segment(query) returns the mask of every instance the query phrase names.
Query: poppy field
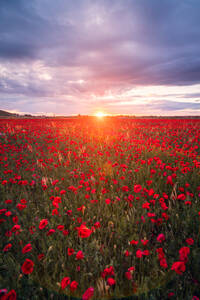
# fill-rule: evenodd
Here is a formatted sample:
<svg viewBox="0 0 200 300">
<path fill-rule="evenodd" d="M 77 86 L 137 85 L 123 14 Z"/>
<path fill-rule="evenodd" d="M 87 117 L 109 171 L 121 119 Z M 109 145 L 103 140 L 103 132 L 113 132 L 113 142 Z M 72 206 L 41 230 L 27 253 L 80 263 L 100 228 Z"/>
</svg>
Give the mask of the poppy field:
<svg viewBox="0 0 200 300">
<path fill-rule="evenodd" d="M 102 119 L 90 117 L 73 119 L 0 119 L 0 197 L 1 201 L 0 214 L 1 241 L 0 258 L 0 299 L 113 299 L 121 298 L 132 299 L 188 299 L 199 300 L 200 294 L 200 120 L 190 119 L 129 119 L 106 117 Z"/>
</svg>

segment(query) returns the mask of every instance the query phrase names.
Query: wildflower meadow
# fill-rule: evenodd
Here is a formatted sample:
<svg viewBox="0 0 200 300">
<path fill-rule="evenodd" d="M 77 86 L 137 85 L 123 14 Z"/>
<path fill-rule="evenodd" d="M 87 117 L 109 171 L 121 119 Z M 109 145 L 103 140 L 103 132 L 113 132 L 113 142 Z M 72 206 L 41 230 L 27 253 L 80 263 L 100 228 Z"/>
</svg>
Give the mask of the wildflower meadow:
<svg viewBox="0 0 200 300">
<path fill-rule="evenodd" d="M 200 120 L 190 119 L 135 119 L 107 117 L 102 118 L 88 117 L 89 118 L 49 119 L 0 119 L 0 219 L 1 237 L 0 260 L 0 299 L 123 299 L 183 299 L 198 300 L 200 296 Z"/>
</svg>

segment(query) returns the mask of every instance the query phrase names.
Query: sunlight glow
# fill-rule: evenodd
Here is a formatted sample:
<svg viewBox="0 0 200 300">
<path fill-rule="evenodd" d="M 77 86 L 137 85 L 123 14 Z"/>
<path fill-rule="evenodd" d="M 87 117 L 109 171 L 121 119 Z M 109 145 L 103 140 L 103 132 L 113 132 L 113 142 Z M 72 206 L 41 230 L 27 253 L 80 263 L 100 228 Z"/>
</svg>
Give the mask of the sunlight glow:
<svg viewBox="0 0 200 300">
<path fill-rule="evenodd" d="M 96 113 L 95 116 L 99 118 L 102 118 L 106 116 L 106 114 L 100 111 Z"/>
</svg>

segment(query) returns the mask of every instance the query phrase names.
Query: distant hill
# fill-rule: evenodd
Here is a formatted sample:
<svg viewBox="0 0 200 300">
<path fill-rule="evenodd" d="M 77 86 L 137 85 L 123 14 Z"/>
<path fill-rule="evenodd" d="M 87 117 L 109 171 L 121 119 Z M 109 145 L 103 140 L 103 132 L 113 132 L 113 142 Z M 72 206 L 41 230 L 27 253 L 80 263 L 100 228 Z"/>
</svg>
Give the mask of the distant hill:
<svg viewBox="0 0 200 300">
<path fill-rule="evenodd" d="M 17 116 L 19 115 L 15 114 L 2 110 L 0 110 L 0 117 L 8 117 Z"/>
</svg>

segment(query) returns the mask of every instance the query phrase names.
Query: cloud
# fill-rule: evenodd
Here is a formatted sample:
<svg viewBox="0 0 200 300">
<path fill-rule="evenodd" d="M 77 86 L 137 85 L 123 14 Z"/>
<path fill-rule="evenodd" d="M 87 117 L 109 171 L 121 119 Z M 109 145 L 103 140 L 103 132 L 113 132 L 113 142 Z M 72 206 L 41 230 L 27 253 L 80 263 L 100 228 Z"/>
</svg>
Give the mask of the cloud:
<svg viewBox="0 0 200 300">
<path fill-rule="evenodd" d="M 173 101 L 162 100 L 160 101 L 153 101 L 146 106 L 154 107 L 154 109 L 158 109 L 162 111 L 176 111 L 189 110 L 187 109 L 194 110 L 194 111 L 197 110 L 200 112 L 200 103 L 183 102 Z"/>
<path fill-rule="evenodd" d="M 8 0 L 1 0 L 0 11 L 0 95 L 12 96 L 12 99 L 16 99 L 16 108 L 17 110 L 19 96 L 24 99 L 40 99 L 43 101 L 44 111 L 49 109 L 48 99 L 56 105 L 60 102 L 71 101 L 69 113 L 76 111 L 79 107 L 84 110 L 93 110 L 96 104 L 105 106 L 111 102 L 117 105 L 126 94 L 125 101 L 132 101 L 133 97 L 127 97 L 127 93 L 139 87 L 154 86 L 164 86 L 166 90 L 159 99 L 165 101 L 168 87 L 191 87 L 200 83 L 200 38 L 199 31 L 200 21 L 199 16 L 200 4 L 199 0 L 150 0 L 118 0 L 114 1 L 100 0 L 81 0 L 71 1 L 35 0 L 31 1 L 21 0 L 16 1 Z M 199 93 L 190 88 L 188 92 L 174 94 L 180 99 L 198 99 Z M 34 104 L 38 101 L 32 100 L 31 109 L 35 111 Z M 167 108 L 160 101 L 160 107 L 163 111 Z M 159 96 L 155 94 L 155 102 Z M 179 104 L 184 110 L 184 105 Z M 84 106 L 80 107 L 80 101 Z"/>
</svg>

